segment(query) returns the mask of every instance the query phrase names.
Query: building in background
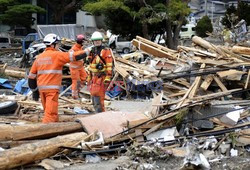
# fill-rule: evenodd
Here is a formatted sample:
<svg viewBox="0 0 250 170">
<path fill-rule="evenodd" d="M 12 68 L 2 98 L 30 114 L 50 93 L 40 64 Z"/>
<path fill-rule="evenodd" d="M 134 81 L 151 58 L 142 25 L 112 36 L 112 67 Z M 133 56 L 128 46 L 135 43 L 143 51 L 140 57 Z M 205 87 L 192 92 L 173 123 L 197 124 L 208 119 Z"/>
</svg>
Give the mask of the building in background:
<svg viewBox="0 0 250 170">
<path fill-rule="evenodd" d="M 232 5 L 234 5 L 236 8 L 238 4 L 238 0 L 191 0 L 189 4 L 189 6 L 191 9 L 192 13 L 191 15 L 197 20 L 198 20 L 204 16 L 206 15 L 210 18 L 213 23 L 217 20 L 224 16 L 227 8 L 228 7 Z M 241 0 L 241 2 L 246 2 L 250 4 L 250 0 Z"/>
<path fill-rule="evenodd" d="M 83 26 L 85 32 L 89 32 L 91 33 L 98 28 L 103 28 L 105 24 L 104 25 L 104 20 L 102 16 L 93 16 L 81 10 L 77 11 L 79 12 L 72 11 L 65 14 L 62 19 L 62 23 L 60 24 L 77 24 Z M 37 29 L 37 25 L 48 25 L 53 24 L 52 17 L 52 11 L 49 7 L 44 1 L 40 0 L 23 0 L 23 3 L 30 3 L 34 5 L 40 6 L 46 10 L 46 13 L 42 14 L 39 14 L 33 13 L 32 16 L 35 20 L 34 21 L 34 25 L 32 25 L 33 30 L 31 32 L 35 32 Z M 28 32 L 24 27 L 16 26 L 15 26 L 12 31 L 10 27 L 11 26 L 5 25 L 0 22 L 0 33 L 5 32 L 14 31 L 14 35 L 17 36 L 23 36 L 27 35 L 30 31 Z"/>
</svg>

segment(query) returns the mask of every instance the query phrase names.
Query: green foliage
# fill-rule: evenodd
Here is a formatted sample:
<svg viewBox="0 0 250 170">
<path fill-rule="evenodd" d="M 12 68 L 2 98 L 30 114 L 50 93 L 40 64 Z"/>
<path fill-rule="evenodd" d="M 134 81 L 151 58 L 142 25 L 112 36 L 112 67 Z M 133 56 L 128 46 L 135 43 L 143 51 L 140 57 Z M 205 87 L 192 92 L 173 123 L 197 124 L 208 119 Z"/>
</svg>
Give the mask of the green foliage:
<svg viewBox="0 0 250 170">
<path fill-rule="evenodd" d="M 180 16 L 185 16 L 189 15 L 191 11 L 190 8 L 188 8 L 187 4 L 182 2 L 181 0 L 173 0 L 175 1 L 170 1 L 168 8 L 169 10 L 169 16 L 172 21 L 176 21 L 178 20 Z"/>
<path fill-rule="evenodd" d="M 181 124 L 183 121 L 185 117 L 188 113 L 189 110 L 186 108 L 182 109 L 181 109 L 175 117 L 175 121 L 177 126 L 181 125 Z"/>
<path fill-rule="evenodd" d="M 206 37 L 209 36 L 205 33 L 207 32 L 211 32 L 213 31 L 213 27 L 211 21 L 208 16 L 203 16 L 205 17 L 202 17 L 200 21 L 198 21 L 196 28 L 196 32 L 198 36 L 202 37 Z"/>
<path fill-rule="evenodd" d="M 50 15 L 52 19 L 51 20 L 52 23 L 55 24 L 62 24 L 63 20 L 62 20 L 65 14 L 74 13 L 72 12 L 77 12 L 81 7 L 84 1 L 89 2 L 85 0 L 73 0 L 75 1 L 69 0 L 40 0 L 40 2 L 44 7 L 48 5 L 50 9 L 51 13 Z"/>
<path fill-rule="evenodd" d="M 234 148 L 237 143 L 237 139 L 238 135 L 236 133 L 232 132 L 229 134 L 229 138 L 230 138 L 232 142 L 232 145 Z"/>
<path fill-rule="evenodd" d="M 149 0 L 145 1 L 139 0 L 100 0 L 96 1 L 92 0 L 86 0 L 83 2 L 88 2 L 83 7 L 83 9 L 95 15 L 103 14 L 106 18 L 105 22 L 108 29 L 112 30 L 112 33 L 130 37 L 133 38 L 137 35 L 142 35 L 146 33 L 142 31 L 147 30 L 148 37 L 152 37 L 157 34 L 162 34 L 167 31 L 166 26 L 167 20 L 171 20 L 170 24 L 182 24 L 183 18 L 189 14 L 190 10 L 184 0 L 172 0 L 168 3 L 164 0 Z M 172 31 L 167 34 L 172 35 Z M 175 35 L 175 30 L 173 32 Z"/>
<path fill-rule="evenodd" d="M 225 14 L 225 17 L 223 17 L 221 23 L 228 28 L 231 28 L 232 24 L 231 26 L 231 22 L 233 22 L 233 24 L 236 24 L 235 18 L 234 20 L 233 17 L 236 13 L 237 9 L 232 5 L 228 8 L 227 9 L 227 10 Z"/>
<path fill-rule="evenodd" d="M 34 19 L 32 17 L 32 13 L 41 13 L 46 11 L 43 8 L 29 4 L 21 4 L 19 1 L 15 0 L 0 0 L 1 9 L 3 10 L 1 15 L 0 16 L 0 21 L 1 21 L 5 24 L 7 24 L 11 26 L 20 25 L 18 26 L 23 26 L 27 28 L 30 28 L 33 23 Z"/>
<path fill-rule="evenodd" d="M 243 2 L 239 3 L 239 4 L 237 12 L 237 16 L 239 17 L 239 22 L 242 18 L 243 19 L 246 21 L 247 25 L 250 25 L 250 17 L 249 13 L 250 9 L 250 5 L 248 3 Z"/>
</svg>

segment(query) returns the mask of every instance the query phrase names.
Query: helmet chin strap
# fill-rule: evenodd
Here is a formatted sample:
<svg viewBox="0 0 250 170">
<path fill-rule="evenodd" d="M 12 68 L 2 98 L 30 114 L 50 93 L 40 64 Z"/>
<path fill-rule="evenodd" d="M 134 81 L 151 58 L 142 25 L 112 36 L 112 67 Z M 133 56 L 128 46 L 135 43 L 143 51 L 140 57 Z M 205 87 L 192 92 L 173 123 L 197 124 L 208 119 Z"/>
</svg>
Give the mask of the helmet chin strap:
<svg viewBox="0 0 250 170">
<path fill-rule="evenodd" d="M 51 44 L 53 45 L 53 48 L 55 48 L 57 44 L 55 43 Z"/>
</svg>

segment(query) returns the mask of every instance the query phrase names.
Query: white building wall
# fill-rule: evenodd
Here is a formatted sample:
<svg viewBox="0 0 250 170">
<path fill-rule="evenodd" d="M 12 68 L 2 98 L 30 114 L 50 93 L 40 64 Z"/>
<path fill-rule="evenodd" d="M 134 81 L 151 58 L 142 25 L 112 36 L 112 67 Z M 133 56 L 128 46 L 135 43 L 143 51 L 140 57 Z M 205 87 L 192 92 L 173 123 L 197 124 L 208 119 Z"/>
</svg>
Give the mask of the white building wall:
<svg viewBox="0 0 250 170">
<path fill-rule="evenodd" d="M 95 31 L 96 27 L 96 24 L 95 17 L 91 15 L 86 15 L 87 13 L 81 10 L 79 10 L 76 14 L 76 24 L 83 25 L 84 27 L 84 31 L 87 32 L 91 32 Z"/>
</svg>

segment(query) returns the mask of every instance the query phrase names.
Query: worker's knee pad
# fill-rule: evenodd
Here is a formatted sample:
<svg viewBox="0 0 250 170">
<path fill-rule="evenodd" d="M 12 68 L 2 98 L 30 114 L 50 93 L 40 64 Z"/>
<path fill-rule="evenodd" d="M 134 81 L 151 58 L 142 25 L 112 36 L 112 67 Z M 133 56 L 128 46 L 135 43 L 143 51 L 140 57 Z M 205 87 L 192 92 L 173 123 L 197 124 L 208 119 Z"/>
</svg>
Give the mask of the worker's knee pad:
<svg viewBox="0 0 250 170">
<path fill-rule="evenodd" d="M 101 101 L 99 96 L 93 96 L 92 99 L 93 104 L 94 108 L 97 113 L 102 112 Z"/>
</svg>

